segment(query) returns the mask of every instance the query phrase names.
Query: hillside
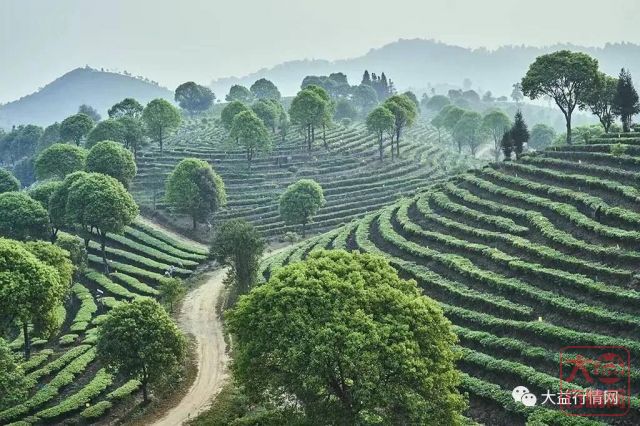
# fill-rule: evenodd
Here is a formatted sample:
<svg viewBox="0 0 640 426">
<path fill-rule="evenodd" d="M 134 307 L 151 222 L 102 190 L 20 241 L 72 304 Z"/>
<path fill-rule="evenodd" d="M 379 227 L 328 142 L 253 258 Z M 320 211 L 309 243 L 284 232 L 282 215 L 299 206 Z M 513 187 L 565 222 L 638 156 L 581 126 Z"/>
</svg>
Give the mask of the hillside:
<svg viewBox="0 0 640 426">
<path fill-rule="evenodd" d="M 288 185 L 302 178 L 311 178 L 322 184 L 327 202 L 308 227 L 313 233 L 331 229 L 392 202 L 402 195 L 410 195 L 419 187 L 455 171 L 473 166 L 476 161 L 448 150 L 451 145 L 444 140 L 439 144 L 436 130 L 422 123 L 409 130 L 401 143 L 402 149 L 400 161 L 391 161 L 388 149 L 383 164 L 379 161 L 376 139 L 360 124 L 348 127 L 336 126 L 327 131 L 328 152 L 324 147 L 321 139 L 317 140 L 311 152 L 307 151 L 301 138 L 294 135 L 285 143 L 278 142 L 270 154 L 261 156 L 254 161 L 251 172 L 247 170 L 244 152 L 227 147 L 225 132 L 211 121 L 204 126 L 199 122 L 192 122 L 182 127 L 161 155 L 158 150 L 151 150 L 138 158 L 138 173 L 132 186 L 132 194 L 147 213 L 156 215 L 184 229 L 189 229 L 189 220 L 184 217 L 175 218 L 167 210 L 168 206 L 161 200 L 164 192 L 163 183 L 178 162 L 185 157 L 195 157 L 208 161 L 224 180 L 228 199 L 227 207 L 215 215 L 211 222 L 214 226 L 232 218 L 249 219 L 265 237 L 278 237 L 290 231 L 298 231 L 298 227 L 286 226 L 281 220 L 278 210 L 278 198 Z M 157 188 L 156 198 L 158 211 L 152 211 L 154 181 Z M 201 239 L 211 237 L 199 231 L 193 237 Z"/>
<path fill-rule="evenodd" d="M 639 284 L 640 246 L 640 133 L 623 138 L 594 139 L 590 145 L 560 146 L 545 152 L 529 155 L 516 162 L 505 162 L 468 172 L 429 186 L 417 194 L 326 234 L 315 237 L 267 260 L 261 267 L 265 279 L 280 265 L 301 259 L 314 248 L 338 248 L 384 254 L 403 277 L 415 279 L 426 295 L 438 301 L 459 336 L 462 356 L 459 366 L 463 373 L 463 390 L 470 394 L 470 417 L 484 424 L 503 425 L 523 424 L 533 416 L 546 418 L 546 424 L 567 424 L 567 418 L 551 405 L 529 408 L 514 401 L 510 394 L 516 386 L 525 385 L 535 395 L 558 392 L 558 350 L 569 345 L 620 345 L 629 349 L 632 360 L 640 357 L 640 288 Z M 640 400 L 635 396 L 631 402 L 631 413 L 617 424 L 640 424 Z M 640 391 L 640 369 L 631 365 L 631 396 Z"/>
<path fill-rule="evenodd" d="M 91 242 L 89 252 L 89 269 L 74 283 L 71 294 L 63 310 L 57 313 L 64 324 L 58 335 L 48 340 L 32 339 L 33 351 L 31 359 L 22 365 L 34 383 L 25 402 L 0 412 L 0 425 L 24 420 L 24 424 L 76 424 L 80 422 L 94 422 L 108 412 L 112 406 L 132 396 L 141 387 L 137 380 L 125 382 L 104 371 L 96 360 L 95 344 L 97 337 L 98 327 L 111 309 L 120 303 L 142 297 L 157 297 L 159 283 L 170 266 L 176 266 L 176 276 L 187 278 L 206 257 L 207 250 L 202 247 L 187 243 L 140 219 L 125 229 L 124 235 L 110 235 L 108 243 L 107 254 L 113 273 L 107 276 L 102 273 L 103 267 L 98 244 Z M 23 342 L 21 335 L 9 344 L 17 353 L 21 349 Z"/>
<path fill-rule="evenodd" d="M 74 69 L 55 80 L 36 92 L 17 100 L 0 106 L 0 127 L 9 128 L 14 125 L 25 124 L 34 124 L 45 126 L 57 121 L 61 121 L 68 116 L 77 112 L 79 105 L 88 104 L 96 108 L 102 116 L 106 116 L 109 107 L 127 97 L 132 97 L 144 104 L 155 98 L 173 99 L 173 93 L 168 90 L 153 83 L 129 76 L 115 73 L 96 70 L 88 67 Z"/>
<path fill-rule="evenodd" d="M 542 48 L 522 46 L 505 46 L 494 50 L 465 48 L 446 44 L 432 40 L 415 39 L 397 41 L 369 51 L 360 57 L 334 61 L 320 60 L 304 60 L 287 62 L 249 74 L 240 78 L 233 77 L 214 80 L 211 85 L 216 93 L 226 93 L 232 84 L 242 84 L 248 87 L 257 79 L 264 77 L 273 81 L 280 89 L 283 94 L 291 95 L 296 93 L 303 78 L 308 75 L 327 75 L 333 72 L 345 72 L 351 84 L 358 84 L 365 69 L 377 73 L 384 71 L 402 90 L 409 88 L 425 90 L 428 84 L 436 86 L 441 93 L 447 85 L 460 87 L 465 78 L 471 79 L 474 90 L 490 90 L 497 96 L 510 94 L 514 83 L 520 80 L 533 60 L 539 55 L 562 49 L 586 52 L 599 60 L 603 71 L 612 75 L 617 75 L 621 66 L 636 71 L 640 70 L 640 46 L 632 43 L 608 44 L 603 47 L 590 47 L 559 44 Z"/>
</svg>

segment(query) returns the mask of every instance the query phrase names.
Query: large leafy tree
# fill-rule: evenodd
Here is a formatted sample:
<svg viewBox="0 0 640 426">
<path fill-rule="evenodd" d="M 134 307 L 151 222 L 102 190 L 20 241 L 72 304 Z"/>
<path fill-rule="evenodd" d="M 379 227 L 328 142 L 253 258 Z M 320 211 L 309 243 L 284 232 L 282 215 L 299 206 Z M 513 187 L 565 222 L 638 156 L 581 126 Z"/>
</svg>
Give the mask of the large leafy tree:
<svg viewBox="0 0 640 426">
<path fill-rule="evenodd" d="M 501 110 L 491 110 L 482 118 L 482 127 L 484 131 L 490 135 L 494 142 L 494 153 L 495 161 L 498 161 L 500 157 L 500 142 L 504 132 L 510 128 L 511 124 L 510 118 Z"/>
<path fill-rule="evenodd" d="M 437 112 L 441 111 L 444 107 L 451 104 L 451 102 L 449 98 L 443 95 L 435 95 L 430 98 L 425 105 L 426 109 Z"/>
<path fill-rule="evenodd" d="M 149 298 L 144 298 L 121 304 L 112 310 L 100 328 L 96 347 L 99 359 L 106 365 L 108 369 L 130 379 L 138 379 L 142 384 L 144 402 L 148 402 L 149 386 L 169 376 L 171 372 L 181 365 L 186 353 L 186 340 L 166 311 L 155 301 Z"/>
<path fill-rule="evenodd" d="M 175 101 L 184 109 L 193 114 L 204 111 L 210 108 L 215 98 L 214 93 L 207 87 L 191 82 L 186 82 L 177 87 L 175 91 Z"/>
<path fill-rule="evenodd" d="M 110 118 L 117 118 L 126 117 L 137 118 L 141 118 L 143 113 L 144 107 L 136 100 L 132 98 L 126 98 L 119 102 L 114 105 L 108 110 L 108 114 Z"/>
<path fill-rule="evenodd" d="M 240 219 L 233 219 L 224 223 L 217 231 L 210 248 L 210 257 L 222 265 L 229 267 L 227 280 L 234 288 L 231 305 L 237 296 L 248 293 L 252 286 L 256 283 L 259 263 L 266 246 L 265 242 L 261 235 L 250 223 Z"/>
<path fill-rule="evenodd" d="M 267 99 L 280 100 L 281 95 L 278 89 L 272 81 L 262 78 L 255 82 L 250 88 L 250 91 L 256 99 Z"/>
<path fill-rule="evenodd" d="M 63 182 L 54 190 L 49 199 L 49 218 L 51 226 L 51 239 L 55 241 L 56 238 L 60 229 L 69 226 L 73 223 L 67 215 L 67 203 L 70 187 L 78 180 L 87 173 L 83 171 L 77 171 L 66 176 Z M 82 234 L 85 244 L 85 248 L 87 248 L 90 240 L 90 234 L 85 232 Z"/>
<path fill-rule="evenodd" d="M 122 125 L 123 133 L 122 141 L 125 147 L 131 150 L 136 160 L 139 150 L 149 144 L 148 140 L 145 136 L 145 129 L 142 120 L 138 118 L 129 116 L 124 116 L 117 119 L 118 122 Z"/>
<path fill-rule="evenodd" d="M 47 148 L 53 144 L 61 141 L 60 132 L 60 123 L 56 122 L 48 126 L 44 129 L 43 133 L 38 142 L 37 151 L 39 152 Z"/>
<path fill-rule="evenodd" d="M 293 263 L 276 271 L 269 281 L 241 298 L 228 316 L 227 323 L 234 337 L 236 358 L 232 368 L 234 376 L 254 401 L 273 401 L 276 405 L 288 408 L 299 407 L 309 424 L 373 424 L 440 425 L 461 424 L 466 402 L 457 389 L 462 378 L 454 366 L 459 354 L 453 349 L 457 339 L 439 304 L 423 295 L 414 281 L 402 280 L 385 259 L 379 256 L 339 251 L 313 251 L 305 261 Z"/>
<path fill-rule="evenodd" d="M 275 133 L 279 118 L 280 114 L 280 110 L 278 107 L 279 102 L 269 99 L 261 99 L 256 102 L 251 106 L 251 110 L 261 119 L 265 126 L 272 130 L 273 133 Z"/>
<path fill-rule="evenodd" d="M 146 126 L 147 133 L 153 141 L 159 144 L 160 150 L 162 153 L 164 140 L 174 131 L 178 128 L 182 119 L 179 110 L 166 100 L 162 99 L 154 99 L 146 106 L 143 112 L 142 118 Z"/>
<path fill-rule="evenodd" d="M 326 102 L 317 92 L 307 88 L 300 91 L 292 101 L 289 111 L 292 123 L 300 126 L 300 128 L 304 135 L 308 150 L 311 150 L 312 144 L 315 140 L 315 127 L 322 123 L 326 109 Z"/>
<path fill-rule="evenodd" d="M 260 118 L 252 111 L 249 110 L 238 113 L 233 120 L 230 132 L 230 136 L 237 144 L 245 149 L 249 169 L 251 169 L 252 161 L 256 152 L 268 152 L 271 148 L 271 140 L 268 129 Z"/>
<path fill-rule="evenodd" d="M 321 115 L 317 117 L 317 121 L 316 125 L 322 125 L 324 147 L 328 150 L 328 146 L 326 136 L 326 128 L 332 123 L 332 119 L 334 115 L 335 111 L 335 102 L 331 98 L 328 92 L 323 88 L 319 86 L 314 85 L 310 85 L 305 89 L 311 91 L 317 94 L 323 101 L 323 107 Z"/>
<path fill-rule="evenodd" d="M 460 150 L 463 145 L 469 146 L 472 155 L 475 156 L 477 148 L 483 141 L 485 137 L 482 127 L 482 116 L 478 113 L 474 111 L 466 111 L 457 122 L 453 130 L 453 135 L 458 144 Z"/>
<path fill-rule="evenodd" d="M 20 182 L 7 170 L 0 168 L 0 194 L 6 192 L 19 191 L 20 187 Z"/>
<path fill-rule="evenodd" d="M 82 113 L 78 113 L 63 120 L 60 126 L 60 137 L 65 141 L 73 141 L 79 147 L 82 141 L 89 133 L 93 129 L 95 122 L 87 115 Z"/>
<path fill-rule="evenodd" d="M 254 96 L 251 91 L 244 86 L 240 85 L 233 85 L 230 89 L 228 94 L 225 96 L 225 100 L 228 102 L 238 101 L 247 104 L 253 102 Z"/>
<path fill-rule="evenodd" d="M 614 111 L 614 103 L 616 95 L 616 91 L 618 80 L 603 73 L 600 73 L 596 84 L 588 94 L 586 103 L 593 114 L 597 116 L 604 129 L 605 133 L 608 133 L 611 126 L 614 122 L 617 114 Z"/>
<path fill-rule="evenodd" d="M 88 173 L 81 176 L 69 187 L 66 206 L 66 215 L 69 221 L 78 225 L 88 236 L 94 230 L 98 235 L 105 271 L 109 273 L 109 267 L 106 256 L 106 240 L 109 233 L 120 234 L 135 218 L 139 212 L 137 204 L 119 181 L 112 177 L 99 173 Z"/>
<path fill-rule="evenodd" d="M 378 96 L 375 90 L 370 85 L 366 84 L 362 84 L 352 88 L 352 100 L 354 104 L 358 109 L 361 116 L 366 116 L 371 110 L 377 106 L 379 101 Z"/>
<path fill-rule="evenodd" d="M 513 143 L 513 149 L 516 155 L 516 159 L 519 158 L 523 151 L 524 144 L 528 142 L 529 138 L 529 132 L 526 124 L 520 110 L 518 110 L 514 117 L 514 123 L 510 131 L 510 135 Z"/>
<path fill-rule="evenodd" d="M 232 101 L 225 106 L 221 112 L 221 122 L 224 128 L 228 131 L 232 130 L 231 129 L 234 117 L 241 112 L 251 110 L 245 104 L 239 101 Z"/>
<path fill-rule="evenodd" d="M 38 126 L 29 124 L 19 126 L 0 138 L 0 161 L 4 156 L 4 160 L 14 164 L 19 160 L 25 157 L 30 157 L 36 152 L 39 141 L 43 134 L 43 129 Z"/>
<path fill-rule="evenodd" d="M 636 114 L 640 112 L 640 104 L 638 94 L 633 84 L 631 73 L 623 68 L 620 72 L 613 101 L 613 109 L 614 113 L 620 116 L 622 123 L 624 132 L 629 132 L 631 125 L 631 118 Z"/>
<path fill-rule="evenodd" d="M 10 407 L 14 406 L 23 402 L 27 396 L 30 385 L 29 381 L 25 378 L 25 371 L 17 361 L 16 357 L 11 349 L 4 339 L 0 338 L 0 411 L 4 410 Z"/>
<path fill-rule="evenodd" d="M 99 142 L 109 140 L 124 144 L 124 137 L 125 130 L 121 121 L 117 119 L 108 119 L 98 123 L 91 131 L 88 135 L 85 145 L 87 149 L 91 148 Z"/>
<path fill-rule="evenodd" d="M 25 192 L 5 192 L 0 195 L 0 236 L 18 240 L 41 239 L 46 239 L 48 235 L 49 218 L 46 209 L 37 201 L 33 199 Z"/>
<path fill-rule="evenodd" d="M 54 144 L 40 153 L 35 162 L 35 170 L 37 178 L 40 180 L 51 178 L 64 179 L 68 174 L 85 169 L 87 152 L 84 148 L 67 144 Z"/>
<path fill-rule="evenodd" d="M 78 113 L 80 113 L 84 114 L 88 116 L 96 123 L 100 121 L 101 120 L 101 116 L 95 108 L 87 104 L 81 104 L 78 109 Z"/>
<path fill-rule="evenodd" d="M 115 142 L 106 140 L 98 143 L 92 147 L 87 156 L 86 165 L 86 171 L 100 173 L 113 177 L 123 184 L 125 188 L 128 188 L 137 171 L 136 164 L 132 153 L 120 144 Z"/>
<path fill-rule="evenodd" d="M 392 136 L 395 127 L 395 118 L 392 112 L 382 105 L 372 110 L 367 117 L 366 122 L 367 130 L 377 136 L 379 149 L 379 157 L 381 162 L 383 160 L 384 148 L 384 137 L 388 135 Z"/>
<path fill-rule="evenodd" d="M 54 314 L 55 310 L 62 302 L 66 294 L 67 283 L 63 282 L 55 268 L 40 260 L 22 244 L 16 241 L 0 238 L 0 292 L 0 311 L 7 317 L 12 319 L 21 325 L 24 339 L 24 358 L 29 360 L 31 352 L 30 324 L 34 324 L 36 332 L 45 331 L 50 331 L 54 325 L 58 325 Z"/>
<path fill-rule="evenodd" d="M 393 95 L 386 100 L 383 104 L 387 109 L 391 111 L 394 116 L 395 122 L 395 140 L 396 150 L 395 154 L 398 158 L 400 155 L 400 143 L 402 132 L 414 123 L 417 116 L 417 112 L 416 105 L 413 100 L 405 95 Z M 392 142 L 392 158 L 393 156 L 393 140 Z"/>
<path fill-rule="evenodd" d="M 186 158 L 181 161 L 169 176 L 166 183 L 165 197 L 175 211 L 191 215 L 194 231 L 198 223 L 207 220 L 210 215 L 226 204 L 226 194 L 224 184 L 221 178 L 206 161 L 193 158 Z"/>
<path fill-rule="evenodd" d="M 40 203 L 46 211 L 48 210 L 51 197 L 56 190 L 62 185 L 62 180 L 47 180 L 39 183 L 29 188 L 28 193 L 29 196 Z"/>
<path fill-rule="evenodd" d="M 529 147 L 536 149 L 541 149 L 551 145 L 553 141 L 556 136 L 555 130 L 551 127 L 544 124 L 540 123 L 535 125 L 534 125 L 531 131 L 529 143 Z"/>
<path fill-rule="evenodd" d="M 589 94 L 597 84 L 599 76 L 598 61 L 587 54 L 564 50 L 540 56 L 531 64 L 521 83 L 522 93 L 532 99 L 536 99 L 542 96 L 547 96 L 553 99 L 565 117 L 567 133 L 566 143 L 571 144 L 571 129 L 572 115 L 576 107 L 584 108 L 587 104 Z"/>
<path fill-rule="evenodd" d="M 315 181 L 311 179 L 302 179 L 290 185 L 281 196 L 279 202 L 279 214 L 287 225 L 301 225 L 302 229 L 302 236 L 306 237 L 306 226 L 317 212 L 325 203 L 322 187 Z"/>
</svg>

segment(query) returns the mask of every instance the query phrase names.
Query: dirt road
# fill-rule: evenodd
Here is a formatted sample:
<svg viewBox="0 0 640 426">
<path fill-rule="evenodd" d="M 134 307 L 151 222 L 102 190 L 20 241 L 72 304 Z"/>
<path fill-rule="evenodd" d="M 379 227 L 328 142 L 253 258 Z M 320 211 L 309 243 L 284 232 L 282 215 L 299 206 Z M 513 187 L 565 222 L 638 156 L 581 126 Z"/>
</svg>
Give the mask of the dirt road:
<svg viewBox="0 0 640 426">
<path fill-rule="evenodd" d="M 209 279 L 203 284 L 188 294 L 183 303 L 179 320 L 180 326 L 185 332 L 194 335 L 197 345 L 197 356 L 198 374 L 192 386 L 177 406 L 173 407 L 164 417 L 154 423 L 155 426 L 177 426 L 195 417 L 209 407 L 214 396 L 218 393 L 225 381 L 227 372 L 227 359 L 221 321 L 216 312 L 217 302 L 223 288 L 223 280 L 226 274 L 226 269 L 219 269 L 209 273 Z"/>
</svg>

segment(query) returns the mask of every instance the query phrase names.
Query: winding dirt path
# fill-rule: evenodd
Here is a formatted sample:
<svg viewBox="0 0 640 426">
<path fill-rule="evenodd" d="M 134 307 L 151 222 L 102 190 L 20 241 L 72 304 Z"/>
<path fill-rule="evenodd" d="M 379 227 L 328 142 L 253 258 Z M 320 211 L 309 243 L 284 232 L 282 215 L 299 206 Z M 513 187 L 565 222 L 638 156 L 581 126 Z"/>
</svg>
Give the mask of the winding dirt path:
<svg viewBox="0 0 640 426">
<path fill-rule="evenodd" d="M 208 273 L 209 277 L 207 281 L 188 294 L 183 303 L 179 319 L 180 326 L 185 332 L 194 336 L 197 344 L 197 357 L 198 373 L 196 379 L 187 393 L 182 399 L 179 404 L 166 413 L 164 417 L 154 423 L 155 426 L 176 426 L 196 417 L 210 406 L 214 396 L 219 392 L 225 381 L 227 373 L 227 357 L 223 335 L 222 322 L 216 311 L 218 300 L 223 288 L 223 280 L 226 274 L 227 269 L 218 269 Z"/>
</svg>

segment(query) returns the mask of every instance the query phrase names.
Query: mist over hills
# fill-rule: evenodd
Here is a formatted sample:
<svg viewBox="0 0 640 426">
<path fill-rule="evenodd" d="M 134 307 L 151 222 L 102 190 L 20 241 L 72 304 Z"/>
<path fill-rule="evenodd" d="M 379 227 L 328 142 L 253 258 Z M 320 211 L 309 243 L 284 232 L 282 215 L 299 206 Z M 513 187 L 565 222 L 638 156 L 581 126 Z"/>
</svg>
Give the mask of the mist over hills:
<svg viewBox="0 0 640 426">
<path fill-rule="evenodd" d="M 65 74 L 39 90 L 18 100 L 0 106 L 0 127 L 8 128 L 13 125 L 26 124 L 30 123 L 44 126 L 63 119 L 77 112 L 79 105 L 86 103 L 96 108 L 101 115 L 106 116 L 109 107 L 126 97 L 134 97 L 143 104 L 154 98 L 164 98 L 173 101 L 173 92 L 147 79 L 112 72 L 102 71 L 87 67 L 75 69 Z"/>
<path fill-rule="evenodd" d="M 616 76 L 622 66 L 636 72 L 640 72 L 640 45 L 629 43 L 611 43 L 601 47 L 590 47 L 562 44 L 545 47 L 507 46 L 492 50 L 482 48 L 472 49 L 446 44 L 432 40 L 419 39 L 401 40 L 373 49 L 363 56 L 336 61 L 318 60 L 299 60 L 282 63 L 270 68 L 265 68 L 243 77 L 231 77 L 214 80 L 211 85 L 218 97 L 222 97 L 233 84 L 251 85 L 256 79 L 264 77 L 273 81 L 285 95 L 293 95 L 298 91 L 302 79 L 307 75 L 327 75 L 332 72 L 345 72 L 351 84 L 359 84 L 364 69 L 378 73 L 382 71 L 395 82 L 397 89 L 411 88 L 423 90 L 432 87 L 443 90 L 448 86 L 461 86 L 464 79 L 469 77 L 475 90 L 490 90 L 496 95 L 510 95 L 513 84 L 521 79 L 530 64 L 537 56 L 557 50 L 566 49 L 588 53 L 598 59 L 602 70 Z"/>
</svg>

